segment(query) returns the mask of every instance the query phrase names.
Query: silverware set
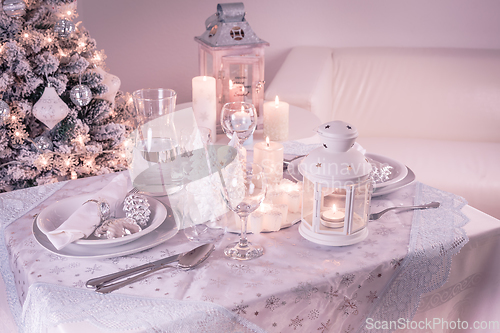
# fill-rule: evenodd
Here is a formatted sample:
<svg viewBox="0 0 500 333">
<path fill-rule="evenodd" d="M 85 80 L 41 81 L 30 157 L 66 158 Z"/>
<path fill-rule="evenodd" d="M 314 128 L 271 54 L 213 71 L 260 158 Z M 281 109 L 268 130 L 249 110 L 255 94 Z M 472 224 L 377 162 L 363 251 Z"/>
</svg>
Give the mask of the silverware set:
<svg viewBox="0 0 500 333">
<path fill-rule="evenodd" d="M 168 265 L 176 261 L 178 262 L 177 267 L 186 270 L 188 270 L 196 267 L 205 261 L 213 251 L 215 247 L 213 243 L 207 243 L 187 252 L 175 255 L 136 267 L 89 280 L 85 283 L 88 288 L 95 288 L 96 292 L 104 294 L 108 293 L 140 280 L 157 271 L 171 266 Z"/>
</svg>

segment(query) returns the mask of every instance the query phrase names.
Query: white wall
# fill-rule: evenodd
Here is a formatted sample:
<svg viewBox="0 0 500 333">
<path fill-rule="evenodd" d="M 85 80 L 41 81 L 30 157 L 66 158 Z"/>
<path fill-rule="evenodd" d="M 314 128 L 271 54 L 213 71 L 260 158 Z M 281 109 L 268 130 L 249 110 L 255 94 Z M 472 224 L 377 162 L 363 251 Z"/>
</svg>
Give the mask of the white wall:
<svg viewBox="0 0 500 333">
<path fill-rule="evenodd" d="M 271 44 L 266 50 L 266 82 L 271 81 L 290 48 L 297 45 L 321 45 L 338 47 L 365 46 L 500 48 L 500 1 L 495 0 L 277 0 L 244 0 L 247 20 L 258 36 Z M 108 57 L 106 61 L 110 72 L 121 77 L 122 90 L 130 92 L 140 88 L 153 87 L 172 88 L 178 92 L 178 104 L 191 100 L 191 78 L 198 75 L 198 50 L 194 37 L 203 33 L 205 19 L 216 12 L 217 3 L 232 1 L 198 0 L 78 0 L 79 19 L 97 41 L 98 48 L 104 50 Z"/>
</svg>

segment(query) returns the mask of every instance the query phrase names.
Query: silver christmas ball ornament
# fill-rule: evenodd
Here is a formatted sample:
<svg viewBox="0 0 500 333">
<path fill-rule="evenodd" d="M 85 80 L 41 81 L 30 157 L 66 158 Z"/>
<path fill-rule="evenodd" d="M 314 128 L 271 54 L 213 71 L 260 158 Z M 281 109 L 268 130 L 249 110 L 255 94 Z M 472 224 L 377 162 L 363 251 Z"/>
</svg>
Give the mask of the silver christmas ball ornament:
<svg viewBox="0 0 500 333">
<path fill-rule="evenodd" d="M 26 3 L 22 0 L 4 0 L 3 3 L 3 9 L 7 16 L 17 18 L 23 16 L 26 12 Z"/>
<path fill-rule="evenodd" d="M 10 108 L 8 104 L 5 101 L 1 100 L 0 101 L 0 125 L 2 125 L 4 124 L 6 119 L 9 117 L 10 113 Z"/>
<path fill-rule="evenodd" d="M 123 209 L 126 215 L 126 217 L 134 219 L 141 227 L 146 227 L 149 221 L 151 212 L 150 208 L 150 204 L 145 196 L 139 193 L 132 193 L 127 196 L 124 201 L 123 205 Z"/>
<path fill-rule="evenodd" d="M 76 106 L 85 106 L 89 104 L 92 98 L 92 94 L 91 90 L 87 86 L 80 84 L 73 87 L 70 92 L 70 98 Z"/>
<path fill-rule="evenodd" d="M 58 21 L 57 22 L 54 27 L 54 32 L 58 34 L 59 37 L 65 37 L 63 38 L 70 36 L 74 31 L 75 33 L 76 28 L 75 24 L 67 19 L 62 19 Z"/>
<path fill-rule="evenodd" d="M 45 136 L 41 135 L 43 136 L 39 136 L 34 139 L 33 138 L 33 143 L 32 145 L 37 149 L 35 150 L 42 151 L 48 150 L 52 151 L 53 149 L 53 144 L 51 140 Z"/>
</svg>

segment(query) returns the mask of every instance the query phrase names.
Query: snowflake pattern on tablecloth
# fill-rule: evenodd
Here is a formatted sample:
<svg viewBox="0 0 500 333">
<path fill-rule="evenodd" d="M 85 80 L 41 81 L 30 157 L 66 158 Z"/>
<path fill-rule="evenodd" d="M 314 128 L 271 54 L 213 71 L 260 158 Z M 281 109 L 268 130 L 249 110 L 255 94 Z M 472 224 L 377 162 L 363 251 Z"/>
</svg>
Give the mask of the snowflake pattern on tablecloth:
<svg viewBox="0 0 500 333">
<path fill-rule="evenodd" d="M 228 263 L 229 268 L 230 266 L 231 271 L 238 275 L 250 274 L 255 273 L 248 265 L 241 264 L 237 263 L 237 264 L 232 263 Z"/>
<path fill-rule="evenodd" d="M 331 285 L 330 288 L 330 290 L 324 292 L 325 296 L 325 298 L 329 300 L 330 301 L 332 301 L 334 298 L 339 296 L 339 291 L 338 289 L 334 291 L 334 289 Z"/>
<path fill-rule="evenodd" d="M 87 267 L 85 271 L 87 273 L 91 273 L 92 275 L 96 272 L 101 270 L 101 266 L 100 265 L 94 264 L 95 265 L 91 267 Z"/>
<path fill-rule="evenodd" d="M 342 276 L 342 279 L 340 283 L 346 285 L 348 287 L 354 282 L 355 276 L 354 274 L 346 274 Z"/>
<path fill-rule="evenodd" d="M 48 273 L 59 275 L 60 273 L 64 273 L 65 272 L 65 268 L 56 266 L 52 269 L 48 271 L 50 272 Z"/>
<path fill-rule="evenodd" d="M 356 300 L 358 296 L 356 292 L 351 299 L 346 296 L 344 296 L 344 300 L 338 308 L 338 310 L 341 310 L 345 316 L 348 316 L 352 314 L 355 315 L 359 314 L 358 309 L 358 303 L 360 303 Z"/>
<path fill-rule="evenodd" d="M 309 300 L 309 303 L 313 294 L 314 293 L 318 292 L 318 288 L 313 286 L 311 283 L 307 282 L 300 282 L 298 286 L 298 287 L 292 289 L 293 292 L 297 294 L 297 296 L 295 300 L 295 304 L 303 300 Z"/>
<path fill-rule="evenodd" d="M 227 283 L 226 280 L 223 280 L 219 277 L 215 278 L 217 279 L 210 279 L 211 283 L 219 288 Z"/>
<path fill-rule="evenodd" d="M 237 304 L 239 305 L 235 305 L 235 306 L 232 310 L 232 311 L 237 313 L 238 315 L 242 314 L 246 314 L 246 308 L 250 307 L 248 306 L 250 305 L 241 304 Z M 243 303 L 243 301 L 240 302 Z"/>
<path fill-rule="evenodd" d="M 319 333 L 324 333 L 328 332 L 331 326 L 331 319 L 328 319 L 326 323 L 321 323 L 321 325 L 317 330 L 321 332 Z"/>
<path fill-rule="evenodd" d="M 402 262 L 403 262 L 404 258 L 395 258 L 393 259 L 392 259 L 390 264 L 395 268 L 393 269 L 395 269 L 400 266 L 401 266 Z"/>
<path fill-rule="evenodd" d="M 383 225 L 375 229 L 375 233 L 379 235 L 386 236 L 391 234 L 395 231 L 391 228 L 389 228 Z"/>
<path fill-rule="evenodd" d="M 266 303 L 265 308 L 267 308 L 273 311 L 281 305 L 280 300 L 280 299 L 276 297 L 274 295 L 270 297 L 266 300 Z"/>
<path fill-rule="evenodd" d="M 365 297 L 368 298 L 368 302 L 372 303 L 378 298 L 377 293 L 377 291 L 371 291 L 368 293 L 370 294 Z"/>
<path fill-rule="evenodd" d="M 304 320 L 303 318 L 299 318 L 299 316 L 298 315 L 295 319 L 291 319 L 291 324 L 290 322 L 289 327 L 293 327 L 295 331 L 299 326 L 302 327 L 302 321 Z"/>
<path fill-rule="evenodd" d="M 308 317 L 310 320 L 314 320 L 319 318 L 319 310 L 315 309 L 314 309 L 309 312 Z"/>
</svg>

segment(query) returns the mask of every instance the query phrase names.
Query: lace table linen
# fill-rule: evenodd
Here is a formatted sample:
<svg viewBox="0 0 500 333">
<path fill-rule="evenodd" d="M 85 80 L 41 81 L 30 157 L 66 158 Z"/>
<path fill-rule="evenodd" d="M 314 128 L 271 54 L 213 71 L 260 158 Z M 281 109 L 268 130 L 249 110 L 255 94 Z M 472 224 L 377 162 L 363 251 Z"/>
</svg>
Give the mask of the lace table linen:
<svg viewBox="0 0 500 333">
<path fill-rule="evenodd" d="M 0 195 L 1 208 L 11 220 L 3 221 L 2 272 L 10 297 L 9 301 L 16 319 L 26 332 L 38 331 L 41 317 L 46 328 L 86 320 L 103 331 L 176 331 L 172 327 L 179 327 L 179 332 L 210 331 L 220 325 L 222 332 L 350 332 L 363 331 L 366 318 L 410 317 L 415 313 L 421 294 L 439 287 L 446 281 L 452 257 L 468 241 L 462 227 L 468 220 L 459 210 L 465 203 L 461 198 L 420 184 L 414 185 L 372 200 L 372 211 L 378 211 L 390 206 L 439 201 L 443 206 L 435 210 L 395 212 L 387 213 L 380 219 L 369 223 L 369 237 L 362 242 L 348 247 L 329 247 L 311 243 L 300 236 L 296 225 L 278 232 L 250 235 L 249 240 L 264 245 L 265 253 L 261 258 L 246 262 L 239 262 L 224 257 L 222 248 L 239 237 L 235 234 L 226 234 L 210 258 L 197 269 L 185 271 L 172 267 L 158 272 L 141 281 L 107 295 L 99 295 L 85 287 L 85 282 L 92 278 L 132 267 L 191 249 L 197 244 L 189 242 L 181 232 L 171 239 L 149 250 L 126 256 L 107 259 L 78 259 L 56 255 L 42 248 L 32 236 L 33 216 L 57 200 L 82 193 L 98 191 L 116 175 L 105 175 L 68 182 L 63 188 L 47 188 L 36 204 L 24 206 L 24 214 L 12 214 L 11 193 Z M 159 310 L 143 315 L 148 307 Z M 138 323 L 130 318 L 142 318 Z"/>
</svg>

